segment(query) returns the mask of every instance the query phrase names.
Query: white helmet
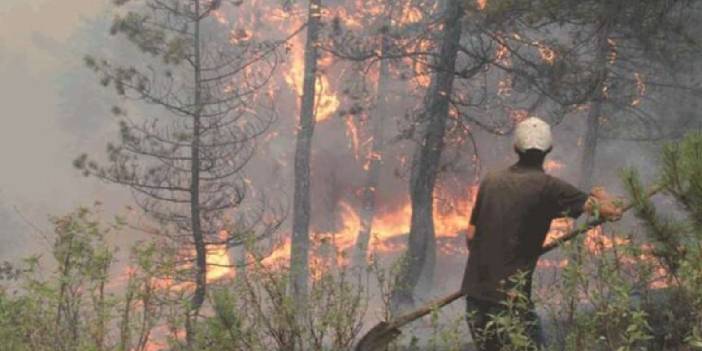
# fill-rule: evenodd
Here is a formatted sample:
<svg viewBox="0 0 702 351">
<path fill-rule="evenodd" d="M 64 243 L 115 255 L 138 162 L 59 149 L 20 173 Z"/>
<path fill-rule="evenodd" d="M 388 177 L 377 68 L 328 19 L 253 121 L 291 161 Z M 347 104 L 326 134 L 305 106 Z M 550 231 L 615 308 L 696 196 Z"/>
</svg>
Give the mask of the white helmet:
<svg viewBox="0 0 702 351">
<path fill-rule="evenodd" d="M 530 117 L 517 124 L 514 135 L 514 145 L 516 149 L 522 152 L 532 149 L 536 149 L 544 152 L 550 150 L 552 146 L 552 140 L 551 129 L 549 124 L 538 118 L 534 117 Z"/>
</svg>

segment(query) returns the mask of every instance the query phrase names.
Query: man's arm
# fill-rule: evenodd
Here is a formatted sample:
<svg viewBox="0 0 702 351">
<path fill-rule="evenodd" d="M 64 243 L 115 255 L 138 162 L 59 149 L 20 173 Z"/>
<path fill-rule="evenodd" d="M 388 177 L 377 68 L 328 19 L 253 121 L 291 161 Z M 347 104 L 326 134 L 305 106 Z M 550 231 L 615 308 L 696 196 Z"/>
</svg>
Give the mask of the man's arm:
<svg viewBox="0 0 702 351">
<path fill-rule="evenodd" d="M 607 221 L 615 221 L 621 218 L 622 212 L 622 204 L 610 195 L 601 187 L 594 187 L 589 194 L 582 191 L 570 184 L 555 177 L 551 177 L 547 192 L 547 197 L 553 212 L 554 217 L 568 216 L 576 218 L 582 213 L 585 212 L 591 215 L 599 214 L 599 217 Z"/>
</svg>

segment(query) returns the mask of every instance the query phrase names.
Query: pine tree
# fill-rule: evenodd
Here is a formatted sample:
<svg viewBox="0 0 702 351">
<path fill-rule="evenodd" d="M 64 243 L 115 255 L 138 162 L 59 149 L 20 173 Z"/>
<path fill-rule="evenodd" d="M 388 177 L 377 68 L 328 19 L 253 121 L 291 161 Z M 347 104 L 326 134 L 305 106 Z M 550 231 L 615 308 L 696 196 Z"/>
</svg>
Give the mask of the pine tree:
<svg viewBox="0 0 702 351">
<path fill-rule="evenodd" d="M 657 292 L 658 298 L 652 302 L 647 311 L 653 321 L 652 325 L 662 337 L 657 340 L 659 349 L 677 349 L 685 344 L 692 346 L 698 345 L 702 342 L 700 326 L 702 319 L 702 262 L 702 174 L 702 133 L 695 132 L 687 135 L 682 141 L 666 145 L 663 151 L 658 182 L 664 190 L 666 196 L 671 199 L 679 210 L 667 215 L 660 214 L 659 205 L 648 197 L 637 172 L 628 169 L 622 176 L 635 205 L 636 216 L 643 222 L 643 233 L 651 248 L 651 253 L 665 270 L 669 286 L 666 290 Z"/>
<path fill-rule="evenodd" d="M 137 102 L 143 117 L 124 107 L 114 107 L 113 112 L 119 120 L 120 141 L 107 147 L 108 163 L 103 166 L 82 154 L 74 164 L 87 175 L 130 188 L 140 208 L 159 225 L 159 229 L 150 231 L 166 237 L 183 250 L 183 263 L 191 266 L 194 285 L 186 320 L 187 342 L 191 345 L 194 335 L 191 326 L 205 300 L 208 268 L 207 258 L 208 246 L 217 245 L 231 247 L 248 240 L 235 232 L 227 218 L 244 200 L 247 189 L 241 170 L 254 154 L 256 137 L 262 134 L 273 121 L 270 115 L 257 113 L 256 108 L 265 96 L 261 92 L 275 66 L 268 54 L 274 51 L 276 43 L 260 42 L 255 40 L 233 41 L 211 15 L 220 5 L 219 1 L 185 0 L 117 1 L 124 9 L 116 15 L 110 34 L 124 36 L 143 53 L 142 61 L 125 65 L 89 56 L 85 59 L 87 66 L 96 72 L 103 86 L 112 86 L 124 102 Z"/>
</svg>

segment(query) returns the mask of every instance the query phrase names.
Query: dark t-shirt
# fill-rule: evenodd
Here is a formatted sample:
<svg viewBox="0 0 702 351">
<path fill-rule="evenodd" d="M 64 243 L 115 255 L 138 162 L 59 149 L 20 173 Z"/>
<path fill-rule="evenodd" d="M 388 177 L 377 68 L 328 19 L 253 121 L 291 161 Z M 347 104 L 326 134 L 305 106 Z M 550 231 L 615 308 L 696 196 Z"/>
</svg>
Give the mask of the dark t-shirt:
<svg viewBox="0 0 702 351">
<path fill-rule="evenodd" d="M 589 195 L 569 184 L 545 173 L 542 169 L 515 165 L 507 169 L 488 174 L 481 183 L 471 218 L 471 224 L 476 227 L 461 288 L 471 297 L 488 301 L 499 302 L 504 299 L 504 291 L 509 288 L 509 278 L 519 272 L 527 273 L 527 285 L 524 292 L 529 294 L 531 287 L 531 275 L 535 267 L 552 220 L 559 217 L 569 216 L 574 218 L 580 215 Z"/>
</svg>

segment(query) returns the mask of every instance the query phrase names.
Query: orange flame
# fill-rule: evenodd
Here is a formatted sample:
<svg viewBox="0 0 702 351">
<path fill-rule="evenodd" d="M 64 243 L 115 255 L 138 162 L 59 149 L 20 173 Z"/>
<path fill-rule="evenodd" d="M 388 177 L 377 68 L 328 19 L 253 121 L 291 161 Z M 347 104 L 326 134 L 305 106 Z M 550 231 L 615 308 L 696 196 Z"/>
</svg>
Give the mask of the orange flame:
<svg viewBox="0 0 702 351">
<path fill-rule="evenodd" d="M 477 191 L 477 184 L 468 188 L 460 199 L 450 200 L 435 198 L 433 211 L 436 236 L 440 238 L 455 238 L 463 234 L 468 227 L 469 218 Z M 341 229 L 335 232 L 321 232 L 311 234 L 314 238 L 313 256 L 324 262 L 319 253 L 320 244 L 330 244 L 340 255 L 336 256 L 336 264 L 342 266 L 348 263 L 349 251 L 354 248 L 358 234 L 361 228 L 361 221 L 357 211 L 349 204 L 341 201 Z M 373 251 L 387 253 L 397 252 L 403 249 L 405 245 L 398 245 L 393 239 L 406 235 L 409 231 L 412 211 L 411 204 L 408 199 L 399 208 L 377 215 L 373 220 L 372 231 L 374 240 Z M 288 263 L 290 256 L 291 244 L 288 238 L 268 256 L 261 262 L 266 266 L 284 265 Z M 440 248 L 443 252 L 462 252 L 465 248 Z"/>
<path fill-rule="evenodd" d="M 217 244 L 215 245 L 210 245 L 206 254 L 206 261 L 208 266 L 207 271 L 207 282 L 213 282 L 225 278 L 230 278 L 234 276 L 235 271 L 232 267 L 228 248 L 226 244 Z M 223 242 L 227 239 L 228 235 L 227 231 L 222 230 L 220 233 L 220 238 Z"/>
<path fill-rule="evenodd" d="M 335 232 L 323 232 L 313 233 L 312 247 L 310 251 L 313 253 L 313 260 L 315 259 L 324 261 L 319 252 L 322 245 L 330 246 L 335 252 L 343 252 L 350 249 L 354 246 L 356 237 L 360 229 L 360 218 L 355 210 L 348 204 L 343 201 L 340 205 L 341 209 L 342 224 L 341 229 Z M 289 237 L 260 262 L 265 266 L 270 267 L 282 266 L 288 264 L 290 257 L 292 246 Z M 343 265 L 347 263 L 346 258 L 342 255 L 335 255 L 336 264 Z"/>
<path fill-rule="evenodd" d="M 635 80 L 635 84 L 637 92 L 637 96 L 632 100 L 631 105 L 631 106 L 635 107 L 639 106 L 641 102 L 641 98 L 646 94 L 647 87 L 640 73 L 636 72 L 634 75 Z"/>
<path fill-rule="evenodd" d="M 402 15 L 400 19 L 400 24 L 410 24 L 419 22 L 423 19 L 423 15 L 421 11 L 417 8 L 408 4 L 403 10 Z"/>
<path fill-rule="evenodd" d="M 469 187 L 462 197 L 451 201 L 442 199 L 438 197 L 434 198 L 433 214 L 436 237 L 457 237 L 466 231 L 468 227 L 470 215 L 477 192 L 477 184 Z M 412 212 L 411 204 L 408 199 L 401 207 L 393 211 L 381 214 L 374 218 L 372 228 L 374 239 L 374 248 L 376 252 L 393 252 L 402 248 L 387 242 L 391 239 L 407 234 L 410 229 L 410 223 Z"/>
<path fill-rule="evenodd" d="M 225 242 L 228 237 L 227 231 L 223 230 L 219 234 L 222 243 L 212 244 L 208 245 L 206 255 L 206 279 L 207 283 L 211 283 L 219 281 L 226 278 L 234 278 L 235 272 L 229 254 L 229 249 Z M 156 288 L 164 290 L 180 291 L 194 288 L 194 283 L 190 281 L 182 282 L 176 281 L 169 277 L 157 278 L 153 283 Z M 196 256 L 195 250 L 191 249 L 183 255 L 190 260 Z M 191 262 L 180 265 L 179 269 L 186 270 L 190 269 L 195 265 Z M 126 273 L 128 275 L 133 273 L 133 268 L 128 267 Z"/>
<path fill-rule="evenodd" d="M 538 43 L 537 45 L 539 53 L 543 61 L 544 61 L 550 65 L 553 65 L 555 61 L 556 57 L 556 52 L 552 49 L 541 43 Z"/>
<path fill-rule="evenodd" d="M 427 88 L 431 83 L 431 70 L 424 60 L 422 59 L 407 58 L 406 60 L 407 64 L 413 68 L 414 76 L 412 81 L 414 84 L 416 89 L 420 89 Z M 429 52 L 431 48 L 431 42 L 427 40 L 420 40 L 415 46 L 415 50 L 419 52 Z"/>
<path fill-rule="evenodd" d="M 288 237 L 283 243 L 278 246 L 265 258 L 260 262 L 265 266 L 269 267 L 273 267 L 287 264 L 289 260 L 292 246 L 291 241 Z"/>
<path fill-rule="evenodd" d="M 322 70 L 330 65 L 331 60 L 321 60 L 318 64 L 320 69 L 317 76 L 315 82 L 316 103 L 315 110 L 315 118 L 318 123 L 326 120 L 334 114 L 340 105 L 340 100 L 333 91 L 328 78 L 325 74 L 318 74 Z M 303 94 L 304 68 L 304 63 L 305 47 L 302 36 L 298 35 L 292 39 L 291 47 L 291 59 L 284 77 L 287 84 L 294 89 L 298 97 L 297 103 L 299 108 L 300 99 Z M 290 26 L 293 30 L 298 28 L 303 24 L 300 19 L 291 21 L 293 22 Z"/>
<path fill-rule="evenodd" d="M 544 164 L 544 169 L 548 172 L 556 172 L 560 171 L 564 167 L 563 163 L 560 162 L 555 160 L 547 160 Z"/>
<path fill-rule="evenodd" d="M 358 128 L 355 123 L 353 116 L 346 116 L 345 120 L 347 128 L 347 133 L 350 138 L 351 144 L 352 149 L 353 149 L 356 160 L 360 159 L 359 158 L 359 149 L 360 145 L 359 138 L 359 133 Z"/>
<path fill-rule="evenodd" d="M 508 62 L 509 56 L 510 55 L 509 48 L 503 43 L 499 43 L 495 54 L 495 60 L 500 63 L 505 64 Z"/>
<path fill-rule="evenodd" d="M 608 38 L 607 40 L 607 44 L 609 48 L 610 52 L 608 53 L 607 58 L 609 64 L 612 65 L 616 62 L 618 55 L 616 42 L 614 39 Z"/>
<path fill-rule="evenodd" d="M 605 251 L 614 248 L 615 246 L 619 246 L 624 245 L 629 243 L 629 240 L 624 238 L 614 237 L 611 238 L 605 235 L 604 234 L 601 227 L 597 227 L 587 232 L 585 240 L 585 245 L 590 253 L 600 254 Z"/>
</svg>

